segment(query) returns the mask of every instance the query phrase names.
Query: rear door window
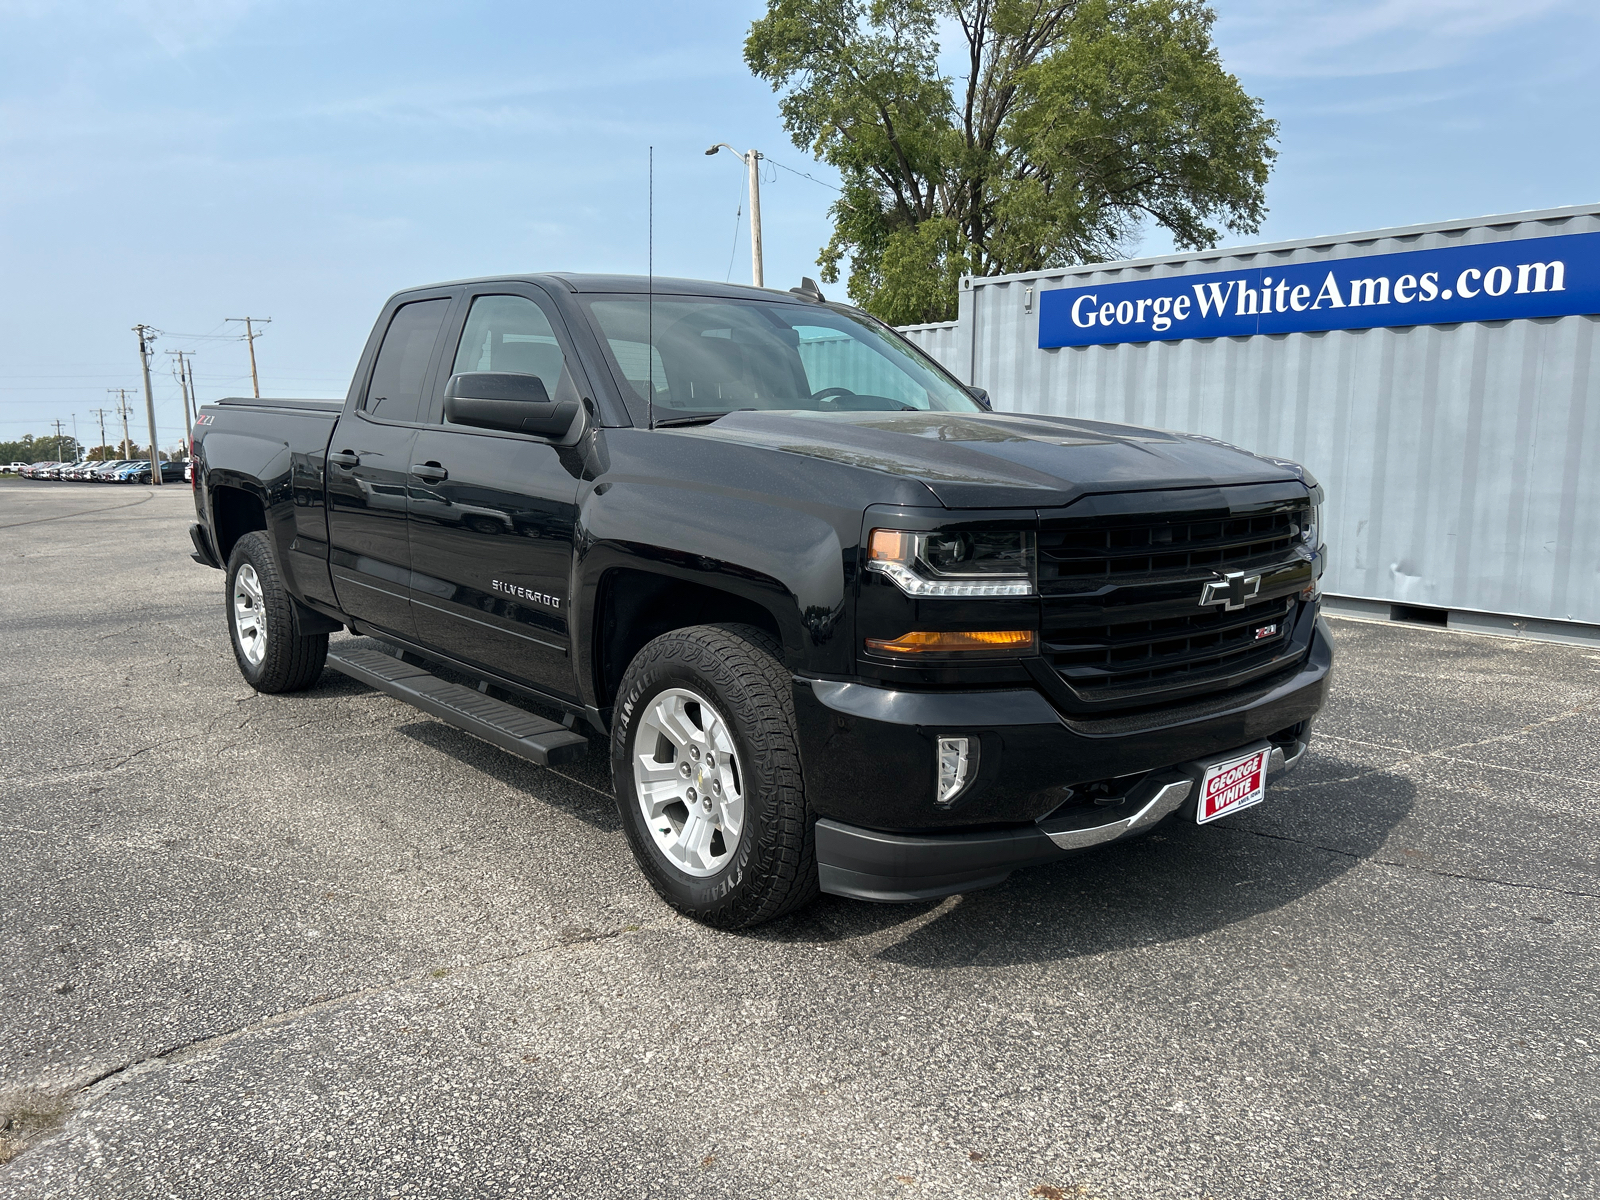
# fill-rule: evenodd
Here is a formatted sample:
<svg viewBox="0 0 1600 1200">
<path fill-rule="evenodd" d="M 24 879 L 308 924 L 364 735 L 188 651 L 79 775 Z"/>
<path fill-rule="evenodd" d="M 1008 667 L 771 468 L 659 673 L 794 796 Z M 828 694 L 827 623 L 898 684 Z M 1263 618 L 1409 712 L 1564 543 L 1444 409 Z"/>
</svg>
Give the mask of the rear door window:
<svg viewBox="0 0 1600 1200">
<path fill-rule="evenodd" d="M 451 302 L 447 297 L 406 304 L 397 309 L 385 336 L 375 363 L 365 405 L 367 414 L 389 421 L 416 422 L 422 406 L 422 395 L 432 354 Z"/>
</svg>

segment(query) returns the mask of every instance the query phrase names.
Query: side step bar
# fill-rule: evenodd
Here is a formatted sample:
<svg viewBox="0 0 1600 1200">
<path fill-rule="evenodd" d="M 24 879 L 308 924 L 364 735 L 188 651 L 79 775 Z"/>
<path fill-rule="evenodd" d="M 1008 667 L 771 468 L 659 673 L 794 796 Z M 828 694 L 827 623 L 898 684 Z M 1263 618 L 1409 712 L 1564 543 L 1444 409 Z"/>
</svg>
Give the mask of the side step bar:
<svg viewBox="0 0 1600 1200">
<path fill-rule="evenodd" d="M 589 739 L 561 725 L 461 685 L 445 681 L 423 669 L 377 650 L 360 647 L 328 651 L 326 666 L 403 701 L 497 747 L 542 766 L 552 766 L 582 758 L 587 752 Z"/>
</svg>

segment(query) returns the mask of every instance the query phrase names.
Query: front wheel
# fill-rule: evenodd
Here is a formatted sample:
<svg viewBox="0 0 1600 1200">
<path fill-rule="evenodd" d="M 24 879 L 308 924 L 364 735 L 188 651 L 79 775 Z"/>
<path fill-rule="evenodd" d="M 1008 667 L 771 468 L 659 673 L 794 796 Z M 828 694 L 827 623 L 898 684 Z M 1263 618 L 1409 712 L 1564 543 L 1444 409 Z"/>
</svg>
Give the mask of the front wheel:
<svg viewBox="0 0 1600 1200">
<path fill-rule="evenodd" d="M 293 605 L 279 573 L 272 544 L 266 532 L 254 531 L 241 535 L 230 555 L 226 577 L 227 619 L 236 661 L 246 681 L 258 692 L 279 693 L 305 689 L 315 682 L 322 672 L 328 647 L 327 633 L 303 635 L 297 631 Z"/>
<path fill-rule="evenodd" d="M 753 626 L 706 625 L 672 631 L 649 642 L 630 663 L 621 684 L 612 727 L 613 778 L 623 824 L 633 850 L 649 881 L 669 904 L 697 920 L 723 928 L 749 927 L 792 912 L 818 895 L 813 825 L 806 807 L 789 673 L 782 667 L 774 639 Z"/>
</svg>

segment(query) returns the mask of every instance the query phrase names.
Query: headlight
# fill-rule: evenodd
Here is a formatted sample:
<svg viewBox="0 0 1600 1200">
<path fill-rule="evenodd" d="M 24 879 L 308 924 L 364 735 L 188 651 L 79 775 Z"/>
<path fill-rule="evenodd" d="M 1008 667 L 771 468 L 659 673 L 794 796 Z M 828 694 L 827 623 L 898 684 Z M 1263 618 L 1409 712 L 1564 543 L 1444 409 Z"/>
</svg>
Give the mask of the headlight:
<svg viewBox="0 0 1600 1200">
<path fill-rule="evenodd" d="M 868 569 L 883 573 L 910 596 L 937 598 L 1020 597 L 1033 594 L 1035 553 L 1033 533 L 1018 531 L 938 532 L 926 533 L 875 528 L 870 535 Z"/>
<path fill-rule="evenodd" d="M 1308 516 L 1301 528 L 1301 539 L 1305 545 L 1315 552 L 1321 545 L 1320 518 L 1320 505 L 1312 505 L 1308 511 Z"/>
</svg>

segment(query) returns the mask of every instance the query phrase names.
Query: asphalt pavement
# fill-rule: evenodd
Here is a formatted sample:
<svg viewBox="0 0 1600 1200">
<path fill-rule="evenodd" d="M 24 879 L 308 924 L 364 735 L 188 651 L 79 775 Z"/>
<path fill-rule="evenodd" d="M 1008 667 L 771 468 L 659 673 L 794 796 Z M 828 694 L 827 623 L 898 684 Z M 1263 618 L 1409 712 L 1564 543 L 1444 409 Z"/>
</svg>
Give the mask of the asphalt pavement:
<svg viewBox="0 0 1600 1200">
<path fill-rule="evenodd" d="M 1339 620 L 1335 691 L 1307 763 L 1254 809 L 1206 827 L 1170 823 L 1146 840 L 1015 875 L 1001 887 L 932 904 L 890 908 L 827 897 L 800 916 L 738 936 L 697 927 L 661 904 L 636 871 L 615 814 L 603 748 L 559 771 L 533 767 L 331 672 L 305 694 L 259 697 L 241 681 L 227 646 L 221 576 L 188 558 L 189 489 L 2 482 L 0 498 L 0 1196 L 1046 1197 L 1142 1198 L 1595 1196 L 1600 1105 L 1597 904 L 1600 893 L 1600 651 Z"/>
</svg>

